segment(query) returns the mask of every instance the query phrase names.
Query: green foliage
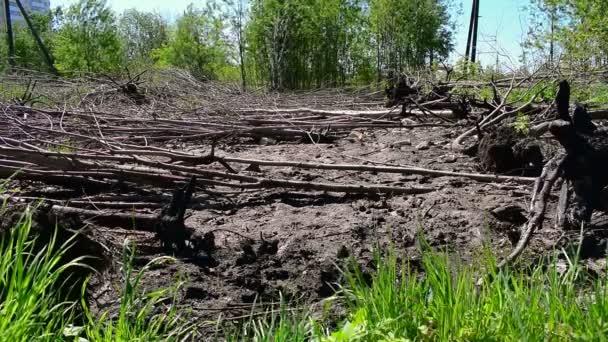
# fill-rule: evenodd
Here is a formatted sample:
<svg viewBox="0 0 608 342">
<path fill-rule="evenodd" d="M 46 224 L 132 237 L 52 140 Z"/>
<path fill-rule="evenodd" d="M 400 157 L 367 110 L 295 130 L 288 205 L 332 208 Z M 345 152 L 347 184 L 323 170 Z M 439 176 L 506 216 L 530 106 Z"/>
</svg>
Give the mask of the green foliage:
<svg viewBox="0 0 608 342">
<path fill-rule="evenodd" d="M 296 0 L 287 2 L 276 0 L 253 0 L 251 7 L 251 18 L 247 26 L 248 57 L 250 65 L 254 66 L 253 74 L 274 88 L 302 88 L 345 85 L 354 82 L 370 82 L 390 70 L 401 71 L 409 67 L 418 67 L 432 64 L 435 59 L 444 58 L 452 48 L 451 41 L 452 37 L 447 1 L 430 0 L 418 1 L 396 0 Z"/>
<path fill-rule="evenodd" d="M 422 259 L 423 273 L 414 272 L 407 262 L 399 262 L 393 251 L 382 259 L 377 253 L 374 263 L 377 267 L 370 281 L 355 266 L 345 273 L 347 283 L 343 290 L 343 296 L 349 317 L 333 332 L 324 331 L 308 317 L 291 316 L 291 322 L 288 313 L 283 314 L 282 321 L 296 325 L 290 328 L 281 326 L 282 331 L 294 331 L 295 326 L 308 326 L 315 341 L 500 341 L 593 340 L 608 333 L 607 313 L 608 297 L 606 279 L 587 276 L 575 258 L 568 258 L 568 269 L 562 274 L 554 262 L 518 272 L 508 270 L 501 272 L 495 271 L 493 259 L 489 256 L 481 262 L 464 265 L 453 261 L 449 256 L 426 251 Z M 262 317 L 258 323 L 245 326 L 250 333 L 253 326 L 267 329 L 250 336 L 272 336 L 278 327 L 265 324 L 267 317 Z M 278 336 L 272 341 L 292 341 L 288 338 Z"/>
<path fill-rule="evenodd" d="M 75 152 L 76 148 L 76 144 L 68 138 L 57 144 L 49 145 L 48 150 L 52 152 L 67 153 Z"/>
<path fill-rule="evenodd" d="M 246 341 L 273 342 L 286 341 L 302 342 L 313 341 L 315 337 L 320 336 L 319 331 L 319 327 L 310 317 L 308 312 L 295 311 L 287 307 L 287 304 L 281 300 L 280 306 L 266 310 L 262 315 L 257 315 L 252 312 L 248 319 L 244 321 L 241 325 L 236 327 L 232 325 L 226 326 L 229 322 L 220 322 L 225 323 L 221 328 L 226 332 L 225 340 L 229 342 Z"/>
<path fill-rule="evenodd" d="M 67 8 L 59 8 L 36 24 L 55 59 L 56 68 L 65 75 L 77 75 L 83 73 L 112 73 L 127 67 L 133 69 L 154 65 L 161 68 L 172 66 L 187 69 L 199 78 L 233 80 L 240 78 L 243 86 L 249 83 L 267 85 L 274 89 L 287 89 L 342 86 L 361 83 L 368 84 L 390 72 L 435 65 L 438 59 L 444 59 L 452 49 L 453 22 L 449 14 L 453 0 L 424 0 L 420 1 L 398 0 L 216 0 L 206 2 L 204 9 L 196 9 L 192 5 L 172 25 L 168 25 L 159 14 L 128 10 L 118 18 L 106 5 L 106 0 L 81 0 Z M 44 60 L 31 52 L 37 49 L 28 33 L 17 31 L 18 54 L 20 65 L 36 69 L 45 69 Z"/>
<path fill-rule="evenodd" d="M 183 282 L 177 282 L 172 288 L 146 292 L 142 289 L 141 280 L 151 267 L 170 260 L 170 258 L 159 258 L 148 264 L 133 277 L 134 249 L 125 248 L 123 266 L 125 280 L 120 298 L 120 309 L 116 318 L 107 311 L 98 318 L 92 315 L 85 301 L 84 286 L 82 296 L 82 307 L 85 317 L 79 317 L 76 303 L 64 300 L 59 292 L 60 287 L 70 286 L 65 274 L 75 267 L 86 267 L 82 262 L 84 258 L 79 258 L 66 263 L 65 255 L 73 245 L 73 238 L 62 245 L 57 244 L 55 234 L 47 245 L 43 246 L 30 236 L 32 224 L 32 211 L 29 207 L 23 214 L 21 221 L 12 229 L 4 233 L 0 242 L 0 341 L 76 341 L 80 339 L 90 341 L 181 341 L 187 336 L 193 336 L 192 326 L 187 323 L 184 314 L 180 315 L 175 304 L 176 294 Z"/>
<path fill-rule="evenodd" d="M 573 91 L 571 96 L 574 101 L 588 104 L 592 106 L 603 107 L 608 106 L 608 85 L 602 82 L 594 82 L 590 84 L 581 84 L 581 85 L 573 88 Z"/>
<path fill-rule="evenodd" d="M 547 102 L 552 102 L 555 98 L 558 88 L 550 81 L 542 81 L 535 84 L 534 86 L 526 88 L 513 89 L 508 99 L 508 102 L 521 104 L 526 103 L 532 100 L 537 100 Z"/>
<path fill-rule="evenodd" d="M 8 66 L 8 48 L 6 42 L 6 35 L 2 34 L 0 34 L 0 72 L 2 72 L 6 70 Z"/>
<path fill-rule="evenodd" d="M 173 261 L 172 257 L 160 257 L 151 261 L 132 277 L 134 271 L 132 267 L 135 256 L 135 245 L 131 246 L 126 240 L 123 247 L 123 276 L 124 282 L 120 299 L 120 308 L 117 315 L 113 318 L 110 311 L 106 311 L 98 318 L 93 316 L 89 310 L 87 304 L 84 300 L 85 292 L 83 287 L 82 303 L 85 313 L 86 323 L 81 332 L 90 340 L 95 341 L 179 341 L 191 332 L 192 327 L 188 325 L 179 313 L 176 305 L 162 305 L 167 302 L 175 302 L 179 290 L 183 283 L 179 281 L 171 288 L 147 292 L 143 292 L 141 283 L 144 276 L 151 268 L 160 264 Z"/>
<path fill-rule="evenodd" d="M 153 57 L 152 52 L 165 46 L 169 40 L 169 29 L 167 24 L 163 18 L 157 13 L 151 13 L 143 12 L 133 9 L 124 12 L 121 16 L 118 23 L 120 37 L 123 43 L 125 56 L 130 63 L 141 63 L 145 65 L 149 65 L 153 64 Z"/>
<path fill-rule="evenodd" d="M 435 59 L 445 58 L 452 49 L 452 32 L 453 28 L 449 13 L 450 2 L 437 0 L 422 0 L 418 1 L 400 0 L 369 0 L 371 29 L 377 48 L 378 65 L 385 69 L 399 71 L 407 67 L 418 67 L 432 64 Z"/>
<path fill-rule="evenodd" d="M 157 50 L 155 54 L 158 66 L 164 66 L 171 65 L 187 69 L 197 77 L 216 79 L 223 68 L 228 64 L 229 54 L 228 46 L 223 35 L 224 25 L 222 20 L 214 15 L 212 8 L 208 8 L 204 10 L 197 10 L 191 5 L 181 17 L 177 20 L 175 33 L 167 46 Z"/>
<path fill-rule="evenodd" d="M 69 7 L 66 12 L 58 11 L 57 20 L 60 27 L 55 37 L 54 50 L 56 66 L 59 71 L 65 74 L 91 73 L 110 72 L 120 70 L 123 59 L 123 47 L 116 26 L 116 19 L 114 14 L 107 6 L 105 0 L 80 0 L 79 2 Z"/>
<path fill-rule="evenodd" d="M 39 250 L 35 248 L 35 240 L 31 239 L 29 235 L 32 224 L 31 212 L 29 208 L 24 212 L 21 222 L 8 233 L 3 236 L 0 247 L 0 341 L 30 341 L 34 336 L 42 340 L 60 340 L 62 332 L 73 318 L 73 303 L 62 302 L 57 290 L 57 286 L 66 272 L 71 268 L 79 265 L 80 259 L 74 260 L 66 264 L 61 264 L 62 258 L 71 246 L 72 240 L 61 246 L 56 245 L 55 235 L 47 246 Z"/>
<path fill-rule="evenodd" d="M 602 28 L 608 26 L 608 18 L 606 14 L 608 10 L 608 2 L 591 0 L 532 0 L 532 9 L 534 13 L 532 25 L 529 31 L 529 36 L 525 46 L 533 51 L 540 52 L 542 57 L 557 62 L 558 56 L 563 54 L 562 59 L 570 65 L 586 69 L 592 67 L 605 66 L 608 62 L 608 32 Z"/>
<path fill-rule="evenodd" d="M 246 34 L 248 46 L 248 61 L 253 68 L 252 74 L 275 89 L 286 88 L 300 88 L 342 85 L 371 61 L 370 56 L 365 50 L 369 50 L 369 35 L 367 23 L 362 10 L 363 1 L 359 0 L 350 1 L 308 0 L 283 1 L 275 0 L 253 0 L 251 6 L 251 18 L 246 28 Z"/>
<path fill-rule="evenodd" d="M 527 136 L 529 132 L 530 128 L 530 121 L 529 116 L 521 112 L 518 112 L 517 115 L 516 119 L 514 123 L 510 124 L 516 132 L 525 136 Z"/>
<path fill-rule="evenodd" d="M 458 79 L 462 78 L 467 79 L 465 78 L 472 79 L 477 77 L 484 71 L 479 61 L 474 63 L 463 58 L 461 58 L 456 61 L 454 68 L 454 77 Z"/>
<path fill-rule="evenodd" d="M 247 86 L 247 68 L 245 59 L 246 53 L 245 28 L 245 22 L 249 16 L 248 0 L 221 0 L 226 9 L 224 13 L 226 21 L 229 22 L 231 34 L 228 40 L 232 45 L 237 57 L 239 70 L 240 71 L 239 76 L 241 81 L 241 85 L 244 90 Z"/>
<path fill-rule="evenodd" d="M 478 90 L 477 94 L 481 100 L 491 103 L 493 101 L 494 95 L 492 88 L 488 86 L 483 86 L 485 87 L 480 87 L 479 92 Z"/>
<path fill-rule="evenodd" d="M 15 23 L 14 28 L 15 58 L 16 65 L 27 69 L 48 71 L 49 69 L 46 61 L 43 56 L 39 47 L 32 35 L 30 30 L 25 23 Z M 32 14 L 31 17 L 33 25 L 43 41 L 49 48 L 53 45 L 51 25 L 53 16 L 51 12 L 47 14 Z"/>
</svg>

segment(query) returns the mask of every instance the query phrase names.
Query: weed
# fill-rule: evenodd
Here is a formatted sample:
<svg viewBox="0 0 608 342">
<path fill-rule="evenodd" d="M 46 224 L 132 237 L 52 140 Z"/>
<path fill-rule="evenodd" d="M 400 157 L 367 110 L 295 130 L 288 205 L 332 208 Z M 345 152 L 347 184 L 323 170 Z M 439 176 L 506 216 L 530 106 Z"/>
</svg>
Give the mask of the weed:
<svg viewBox="0 0 608 342">
<path fill-rule="evenodd" d="M 73 142 L 69 139 L 65 139 L 63 142 L 54 144 L 53 145 L 49 145 L 48 149 L 50 152 L 67 153 L 71 153 L 75 151 L 75 148 Z"/>
<path fill-rule="evenodd" d="M 482 262 L 465 265 L 453 262 L 448 256 L 440 253 L 426 252 L 422 259 L 423 273 L 413 271 L 407 262 L 398 262 L 394 252 L 383 258 L 376 253 L 376 270 L 370 286 L 356 266 L 345 272 L 347 281 L 342 290 L 342 298 L 349 312 L 348 318 L 334 332 L 324 332 L 319 329 L 307 331 L 317 334 L 312 340 L 326 342 L 353 341 L 527 341 L 600 339 L 608 334 L 608 299 L 605 279 L 590 280 L 577 265 L 576 259 L 572 260 L 566 273 L 560 273 L 554 263 L 519 272 L 512 270 L 497 272 L 494 267 L 494 260 L 488 256 Z M 293 341 L 280 332 L 306 331 L 304 327 L 320 326 L 320 323 L 312 323 L 310 316 L 303 317 L 290 315 L 287 311 L 282 311 L 269 322 L 267 317 L 260 318 L 254 322 L 249 321 L 242 325 L 243 333 L 237 336 L 253 340 L 266 340 L 259 336 L 273 336 L 272 341 Z M 481 276 L 481 282 L 475 281 Z"/>
<path fill-rule="evenodd" d="M 132 277 L 133 270 L 134 250 L 125 243 L 123 264 L 124 270 L 124 279 L 119 312 L 115 317 L 108 312 L 103 313 L 99 318 L 92 315 L 84 299 L 84 286 L 81 301 L 84 314 L 84 325 L 74 325 L 78 321 L 82 321 L 77 303 L 65 301 L 61 298 L 60 291 L 61 286 L 68 286 L 60 279 L 73 267 L 86 267 L 82 262 L 84 258 L 79 258 L 64 264 L 64 257 L 75 241 L 71 239 L 60 246 L 56 246 L 56 233 L 48 244 L 40 249 L 36 244 L 36 239 L 30 236 L 32 224 L 32 211 L 29 207 L 24 213 L 20 223 L 9 232 L 5 233 L 0 243 L 0 341 L 60 341 L 65 340 L 98 341 L 178 341 L 193 336 L 193 327 L 179 312 L 176 303 L 176 295 L 183 282 L 178 282 L 171 288 L 147 292 L 141 288 L 141 281 L 146 272 L 154 265 L 172 260 L 166 257 L 154 260 Z"/>
<path fill-rule="evenodd" d="M 530 121 L 529 116 L 521 112 L 518 112 L 517 115 L 515 122 L 511 123 L 510 125 L 516 132 L 525 136 L 527 136 L 529 132 L 530 128 Z"/>
<path fill-rule="evenodd" d="M 56 287 L 62 276 L 72 267 L 83 266 L 80 259 L 74 260 L 66 264 L 61 264 L 61 260 L 74 241 L 70 240 L 63 245 L 56 247 L 56 234 L 50 241 L 48 245 L 39 250 L 35 250 L 35 240 L 29 237 L 32 224 L 31 208 L 24 212 L 21 222 L 10 232 L 6 232 L 0 244 L 0 341 L 30 341 L 34 336 L 40 340 L 59 340 L 63 331 L 74 316 L 74 303 L 62 302 Z"/>
</svg>

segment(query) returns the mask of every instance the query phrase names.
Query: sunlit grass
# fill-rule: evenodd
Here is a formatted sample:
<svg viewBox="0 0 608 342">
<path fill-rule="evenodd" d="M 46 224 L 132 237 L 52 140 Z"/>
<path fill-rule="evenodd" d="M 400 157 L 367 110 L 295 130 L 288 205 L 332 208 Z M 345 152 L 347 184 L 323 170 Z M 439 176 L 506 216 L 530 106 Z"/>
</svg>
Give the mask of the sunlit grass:
<svg viewBox="0 0 608 342">
<path fill-rule="evenodd" d="M 545 262 L 527 269 L 495 270 L 492 253 L 487 253 L 476 262 L 463 263 L 457 258 L 425 247 L 422 257 L 415 265 L 390 250 L 383 257 L 378 249 L 374 261 L 375 268 L 365 275 L 353 259 L 343 267 L 344 281 L 335 297 L 316 307 L 308 306 L 292 307 L 284 301 L 264 311 L 254 308 L 249 316 L 239 320 L 218 321 L 215 336 L 196 336 L 197 323 L 188 319 L 187 311 L 177 306 L 177 295 L 183 282 L 177 281 L 173 287 L 151 291 L 143 287 L 142 279 L 151 268 L 165 262 L 172 262 L 171 258 L 158 258 L 138 271 L 133 270 L 134 247 L 125 241 L 122 264 L 123 280 L 118 306 L 115 310 L 94 314 L 88 309 L 83 288 L 81 303 L 65 301 L 61 296 L 60 287 L 70 285 L 63 281 L 72 267 L 83 267 L 83 258 L 65 264 L 65 256 L 73 241 L 58 245 L 54 237 L 42 250 L 31 236 L 32 215 L 28 208 L 19 224 L 9 233 L 5 234 L 0 246 L 0 341 L 74 341 L 171 341 L 194 340 L 202 338 L 232 341 L 536 341 L 606 340 L 608 334 L 608 300 L 606 280 L 586 273 L 577 260 L 578 250 L 565 258 L 567 267 L 557 267 L 557 262 Z M 337 306 L 346 311 L 341 318 L 318 314 L 319 308 Z"/>
<path fill-rule="evenodd" d="M 0 341 L 30 341 L 32 337 L 44 340 L 56 340 L 61 338 L 64 329 L 74 317 L 74 303 L 63 302 L 58 291 L 58 285 L 65 273 L 72 267 L 81 266 L 82 259 L 73 260 L 65 265 L 61 263 L 63 257 L 71 246 L 72 240 L 60 246 L 56 246 L 56 234 L 45 247 L 39 250 L 35 249 L 35 240 L 29 237 L 32 223 L 31 213 L 28 209 L 23 215 L 21 222 L 10 232 L 6 232 L 0 244 Z"/>
<path fill-rule="evenodd" d="M 538 341 L 605 340 L 608 335 L 608 303 L 605 280 L 592 278 L 577 265 L 576 259 L 570 261 L 568 271 L 560 273 L 553 262 L 529 270 L 497 272 L 489 255 L 478 263 L 468 264 L 455 263 L 443 253 L 426 252 L 422 259 L 421 270 L 416 271 L 405 261 L 400 263 L 394 252 L 383 258 L 376 256 L 376 270 L 371 276 L 371 284 L 357 267 L 345 272 L 347 281 L 339 294 L 349 313 L 338 329 L 331 331 L 320 329 L 324 322 L 314 322 L 310 316 L 298 317 L 284 311 L 259 319 L 256 324 L 250 320 L 243 324 L 239 337 L 248 336 L 250 341 L 292 341 L 284 332 L 295 333 L 299 340 L 338 341 Z"/>
<path fill-rule="evenodd" d="M 49 242 L 41 248 L 35 237 L 31 236 L 32 213 L 29 207 L 23 214 L 21 221 L 9 232 L 5 232 L 0 243 L 0 341 L 180 341 L 193 336 L 193 327 L 180 312 L 176 303 L 177 294 L 183 282 L 176 282 L 172 288 L 150 291 L 146 291 L 142 286 L 141 280 L 151 267 L 163 262 L 169 262 L 173 259 L 167 257 L 156 259 L 137 272 L 133 271 L 134 248 L 125 243 L 123 266 L 123 286 L 120 294 L 120 306 L 117 314 L 112 314 L 108 311 L 96 316 L 88 309 L 84 286 L 80 303 L 66 300 L 62 297 L 72 282 L 69 276 L 72 269 L 86 267 L 86 257 L 79 258 L 66 262 L 64 257 L 73 245 L 74 238 L 58 246 L 55 234 Z"/>
</svg>

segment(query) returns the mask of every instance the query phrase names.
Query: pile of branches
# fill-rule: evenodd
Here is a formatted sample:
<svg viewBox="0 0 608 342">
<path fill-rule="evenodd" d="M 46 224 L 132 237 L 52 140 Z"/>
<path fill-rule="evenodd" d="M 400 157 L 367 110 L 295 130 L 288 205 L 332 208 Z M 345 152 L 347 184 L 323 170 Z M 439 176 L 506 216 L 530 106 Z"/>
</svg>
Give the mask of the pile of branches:
<svg viewBox="0 0 608 342">
<path fill-rule="evenodd" d="M 457 127 L 463 124 L 454 122 L 464 117 L 472 127 L 454 139 L 451 146 L 455 151 L 465 151 L 464 140 L 476 134 L 480 138 L 489 130 L 520 113 L 525 113 L 538 123 L 530 128 L 530 134 L 541 134 L 550 130 L 565 147 L 573 136 L 551 120 L 554 107 L 566 123 L 562 101 L 559 97 L 554 103 L 540 103 L 535 101 L 544 88 L 538 87 L 525 103 L 509 100 L 512 90 L 532 82 L 531 76 L 517 80 L 490 82 L 495 94 L 492 102 L 451 95 L 456 83 L 441 83 L 429 92 L 418 83 L 407 78 L 399 80 L 388 93 L 397 103 L 392 108 L 368 110 L 331 110 L 315 108 L 227 108 L 214 111 L 190 110 L 172 113 L 171 117 L 159 117 L 155 113 L 137 116 L 90 110 L 55 110 L 35 108 L 19 103 L 0 104 L 0 177 L 50 185 L 71 191 L 63 196 L 43 194 L 47 201 L 55 203 L 54 210 L 79 214 L 93 220 L 131 228 L 153 231 L 163 236 L 166 226 L 177 232 L 186 231 L 183 223 L 185 208 L 202 201 L 194 193 L 272 189 L 394 195 L 424 194 L 435 190 L 431 187 L 409 187 L 372 184 L 348 184 L 279 179 L 264 176 L 259 167 L 289 167 L 313 170 L 355 171 L 359 172 L 417 174 L 435 177 L 462 177 L 481 182 L 510 182 L 532 184 L 535 178 L 455 172 L 389 165 L 330 164 L 244 159 L 216 154 L 216 143 L 233 139 L 257 142 L 265 138 L 292 142 L 317 144 L 330 143 L 358 129 L 412 128 L 434 126 Z M 576 200 L 570 215 L 572 222 L 586 221 L 590 209 L 600 207 L 596 194 L 592 199 Z M 542 194 L 540 203 L 549 190 L 545 191 L 542 185 L 564 173 L 560 171 L 553 172 L 561 162 L 550 162 L 537 182 L 534 194 Z M 137 96 L 142 95 L 138 74 L 125 83 L 113 81 L 114 90 Z M 173 238 L 163 238 L 174 248 L 183 250 L 204 242 L 191 238 L 188 232 Z M 203 154 L 174 149 L 175 142 L 189 142 L 208 147 Z M 544 213 L 544 206 L 532 210 L 529 224 L 535 227 Z M 8 200 L 33 200 L 40 196 L 3 195 Z M 581 187 L 576 181 L 578 175 L 570 173 L 570 181 L 576 189 Z M 585 113 L 587 118 L 602 117 L 603 112 Z M 520 243 L 524 243 L 530 234 L 524 233 Z M 412 117 L 423 122 L 417 122 L 403 116 Z M 162 209 L 153 215 L 149 212 Z"/>
<path fill-rule="evenodd" d="M 515 78 L 481 83 L 444 82 L 432 87 L 433 91 L 425 93 L 419 83 L 411 78 L 403 76 L 386 91 L 391 105 L 402 104 L 404 114 L 416 108 L 424 112 L 431 112 L 436 108 L 448 108 L 459 103 L 465 118 L 474 123 L 471 128 L 458 135 L 451 144 L 452 149 L 468 154 L 472 151 L 476 153 L 480 141 L 484 144 L 484 137 L 490 132 L 494 135 L 504 135 L 513 130 L 512 119 L 517 115 L 525 115 L 530 119 L 527 135 L 522 135 L 521 140 L 540 136 L 549 131 L 563 149 L 543 165 L 541 174 L 536 180 L 531 194 L 532 198 L 528 211 L 528 222 L 522 227 L 521 234 L 516 245 L 511 253 L 499 263 L 498 267 L 504 267 L 514 261 L 525 249 L 534 233 L 543 223 L 550 195 L 555 184 L 561 184 L 556 216 L 556 227 L 563 229 L 581 229 L 589 222 L 594 211 L 608 212 L 608 204 L 606 168 L 608 164 L 608 132 L 596 126 L 592 120 L 607 118 L 605 110 L 588 111 L 587 107 L 576 103 L 571 114 L 570 107 L 570 84 L 566 81 L 559 82 L 559 89 L 553 102 L 540 102 L 536 99 L 548 87 L 558 83 L 548 76 L 536 78 L 532 75 L 528 77 Z M 462 98 L 457 102 L 453 101 L 449 92 L 456 87 L 477 87 L 490 85 L 494 95 L 492 101 L 480 101 L 474 98 Z M 528 100 L 523 103 L 522 98 L 509 101 L 512 91 L 523 87 L 535 89 L 534 93 L 527 93 Z M 477 142 L 466 147 L 464 140 L 477 134 Z M 538 152 L 539 158 L 538 163 L 542 162 L 542 155 Z M 424 107 L 419 104 L 423 101 L 427 101 Z M 512 146 L 518 141 L 508 141 Z"/>
<path fill-rule="evenodd" d="M 338 134 L 356 127 L 378 126 L 383 127 L 389 124 L 343 113 L 335 116 L 312 114 L 304 118 L 295 119 L 283 116 L 279 119 L 273 119 L 267 114 L 250 114 L 245 110 L 240 116 L 169 119 L 134 119 L 111 113 L 54 111 L 14 105 L 4 105 L 0 117 L 0 177 L 40 182 L 70 189 L 82 195 L 88 195 L 87 199 L 71 198 L 71 207 L 79 204 L 99 208 L 159 208 L 148 200 L 135 202 L 125 200 L 128 196 L 99 196 L 96 200 L 89 195 L 117 192 L 135 198 L 170 191 L 186 184 L 192 176 L 196 176 L 198 188 L 267 189 L 279 188 L 305 190 L 377 194 L 415 194 L 429 192 L 432 188 L 409 188 L 371 184 L 354 184 L 320 183 L 260 177 L 230 164 L 271 165 L 264 162 L 222 157 L 215 155 L 214 142 L 221 138 L 247 138 L 269 136 L 295 137 L 320 142 L 324 133 L 312 131 L 318 127 L 329 127 L 325 130 Z M 174 140 L 199 142 L 209 146 L 207 154 L 199 155 L 165 148 L 163 143 Z M 146 216 L 141 216 L 142 222 L 151 223 Z M 314 169 L 317 165 L 299 165 Z M 100 217 L 99 213 L 88 213 L 93 217 Z"/>
<path fill-rule="evenodd" d="M 57 204 L 69 211 L 69 207 L 95 208 L 90 212 L 81 212 L 98 220 L 107 216 L 124 219 L 126 225 L 133 225 L 128 219 L 132 213 L 101 213 L 102 209 L 157 209 L 169 199 L 163 194 L 186 185 L 193 175 L 197 178 L 196 189 L 276 189 L 398 195 L 427 193 L 435 189 L 427 187 L 407 187 L 372 184 L 341 184 L 332 182 L 322 183 L 263 177 L 259 173 L 247 171 L 267 167 L 292 167 L 313 170 L 326 170 L 394 173 L 465 177 L 479 181 L 492 182 L 511 181 L 530 184 L 530 178 L 463 173 L 407 167 L 341 164 L 335 165 L 285 161 L 249 160 L 215 155 L 214 143 L 222 139 L 259 139 L 264 137 L 298 140 L 304 143 L 323 143 L 344 136 L 356 128 L 391 128 L 404 127 L 399 114 L 391 110 L 361 111 L 337 110 L 333 111 L 305 108 L 277 109 L 238 109 L 228 113 L 187 113 L 175 118 L 134 118 L 119 114 L 90 111 L 47 110 L 12 104 L 3 104 L 0 120 L 0 177 L 39 182 L 72 190 L 69 202 L 57 199 Z M 168 148 L 169 142 L 188 141 L 209 146 L 203 155 Z M 138 218 L 147 226 L 152 226 L 156 217 L 143 214 Z M 409 127 L 419 127 L 425 124 L 410 124 Z"/>
</svg>

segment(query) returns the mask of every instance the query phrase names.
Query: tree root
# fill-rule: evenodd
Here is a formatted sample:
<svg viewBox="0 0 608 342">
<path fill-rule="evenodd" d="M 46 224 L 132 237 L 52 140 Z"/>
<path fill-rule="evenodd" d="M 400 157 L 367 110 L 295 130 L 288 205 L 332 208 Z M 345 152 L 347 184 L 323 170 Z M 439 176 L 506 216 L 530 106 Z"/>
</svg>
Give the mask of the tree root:
<svg viewBox="0 0 608 342">
<path fill-rule="evenodd" d="M 554 184 L 563 172 L 563 166 L 565 159 L 565 155 L 558 155 L 549 161 L 544 168 L 541 175 L 536 181 L 532 195 L 531 205 L 531 209 L 529 213 L 529 220 L 522 229 L 522 233 L 517 244 L 510 254 L 501 261 L 497 266 L 500 269 L 514 262 L 527 246 L 535 230 L 540 227 L 544 218 L 548 198 Z"/>
</svg>

